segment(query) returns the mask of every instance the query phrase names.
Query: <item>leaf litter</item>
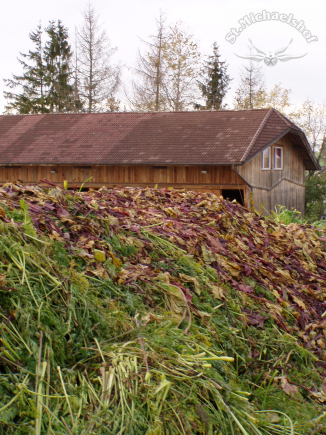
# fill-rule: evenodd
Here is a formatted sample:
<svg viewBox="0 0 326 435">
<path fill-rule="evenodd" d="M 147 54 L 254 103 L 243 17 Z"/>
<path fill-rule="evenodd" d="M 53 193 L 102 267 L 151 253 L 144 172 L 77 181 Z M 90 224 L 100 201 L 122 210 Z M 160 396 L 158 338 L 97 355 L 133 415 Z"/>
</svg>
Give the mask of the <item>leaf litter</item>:
<svg viewBox="0 0 326 435">
<path fill-rule="evenodd" d="M 325 414 L 326 390 L 326 242 L 325 234 L 310 225 L 291 224 L 286 226 L 211 194 L 167 189 L 119 188 L 85 192 L 66 190 L 54 185 L 47 187 L 8 184 L 0 188 L 0 291 L 1 295 L 0 312 L 0 433 L 29 434 L 224 434 L 326 434 Z"/>
</svg>

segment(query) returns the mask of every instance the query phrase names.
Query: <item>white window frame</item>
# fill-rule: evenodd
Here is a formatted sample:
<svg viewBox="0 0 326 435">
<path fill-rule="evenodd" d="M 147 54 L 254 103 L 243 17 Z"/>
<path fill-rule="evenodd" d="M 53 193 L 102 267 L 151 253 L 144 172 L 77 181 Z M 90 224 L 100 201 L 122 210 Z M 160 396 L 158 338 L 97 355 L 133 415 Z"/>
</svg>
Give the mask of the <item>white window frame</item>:
<svg viewBox="0 0 326 435">
<path fill-rule="evenodd" d="M 283 170 L 283 147 L 274 147 L 274 170 Z M 276 150 L 279 149 L 281 150 L 281 166 L 280 168 L 276 168 Z"/>
<path fill-rule="evenodd" d="M 271 168 L 271 147 L 270 147 L 266 148 L 266 149 L 262 151 L 262 158 L 261 169 L 264 170 L 270 170 Z M 264 168 L 264 155 L 265 151 L 269 151 L 269 166 L 268 168 Z"/>
</svg>

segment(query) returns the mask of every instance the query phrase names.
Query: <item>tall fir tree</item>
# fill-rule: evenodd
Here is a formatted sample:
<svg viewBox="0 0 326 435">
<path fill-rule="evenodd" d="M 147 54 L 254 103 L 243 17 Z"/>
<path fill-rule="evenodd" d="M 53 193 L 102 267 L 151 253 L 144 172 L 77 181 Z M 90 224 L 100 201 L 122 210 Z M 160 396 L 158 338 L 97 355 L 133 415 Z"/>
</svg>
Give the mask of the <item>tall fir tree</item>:
<svg viewBox="0 0 326 435">
<path fill-rule="evenodd" d="M 30 50 L 27 55 L 20 53 L 23 59 L 18 59 L 23 69 L 23 75 L 13 75 L 13 79 L 5 79 L 6 86 L 9 87 L 10 91 L 5 91 L 4 95 L 8 103 L 5 108 L 5 114 L 18 113 L 22 114 L 39 113 L 60 112 L 73 111 L 75 105 L 73 88 L 70 82 L 72 80 L 70 67 L 71 49 L 68 40 L 68 31 L 59 20 L 57 24 L 52 20 L 44 32 L 40 23 L 36 30 L 30 33 L 29 38 L 35 45 L 34 51 Z M 44 33 L 49 38 L 44 45 Z"/>
<path fill-rule="evenodd" d="M 204 105 L 199 103 L 195 104 L 195 108 L 201 110 L 218 110 L 222 108 L 223 100 L 229 88 L 230 81 L 232 80 L 227 73 L 227 66 L 225 62 L 220 60 L 219 48 L 216 42 L 213 43 L 213 55 L 208 56 L 208 60 L 204 61 L 203 71 L 201 76 L 201 80 L 198 80 L 198 84 L 201 91 L 204 102 Z"/>
<path fill-rule="evenodd" d="M 49 25 L 45 30 L 49 38 L 44 49 L 44 58 L 46 65 L 46 81 L 48 88 L 46 99 L 47 105 L 50 112 L 64 112 L 73 110 L 74 102 L 74 90 L 71 84 L 72 75 L 72 71 L 70 67 L 70 61 L 72 56 L 71 47 L 68 41 L 68 30 L 59 19 L 56 25 L 55 21 L 50 21 Z"/>
<path fill-rule="evenodd" d="M 5 107 L 5 113 L 17 113 L 21 114 L 38 113 L 46 113 L 49 111 L 46 105 L 46 85 L 45 80 L 46 72 L 46 68 L 43 57 L 43 31 L 40 23 L 34 32 L 29 33 L 29 37 L 35 46 L 34 51 L 30 50 L 27 54 L 19 53 L 23 58 L 18 60 L 23 69 L 23 75 L 13 75 L 13 79 L 4 79 L 5 84 L 10 90 L 3 93 L 8 103 Z M 13 91 L 17 89 L 17 93 Z"/>
</svg>

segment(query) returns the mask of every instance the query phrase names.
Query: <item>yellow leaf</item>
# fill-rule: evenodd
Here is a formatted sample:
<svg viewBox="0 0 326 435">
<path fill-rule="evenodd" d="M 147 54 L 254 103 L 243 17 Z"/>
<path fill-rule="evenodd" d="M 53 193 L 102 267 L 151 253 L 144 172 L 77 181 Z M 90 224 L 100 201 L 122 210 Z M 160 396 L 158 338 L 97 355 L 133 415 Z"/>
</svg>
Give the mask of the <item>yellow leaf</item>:
<svg viewBox="0 0 326 435">
<path fill-rule="evenodd" d="M 96 249 L 94 251 L 94 256 L 95 260 L 99 262 L 99 263 L 103 263 L 105 261 L 106 257 L 104 252 Z"/>
<path fill-rule="evenodd" d="M 155 279 L 159 280 L 163 280 L 165 283 L 170 284 L 170 280 L 171 276 L 169 272 L 160 272 Z"/>
<path fill-rule="evenodd" d="M 293 280 L 288 270 L 284 270 L 278 269 L 278 273 L 284 277 L 286 279 L 292 282 L 293 282 Z"/>
<path fill-rule="evenodd" d="M 197 203 L 197 207 L 198 207 L 202 206 L 207 205 L 208 201 L 206 200 L 201 201 L 198 205 Z"/>
<path fill-rule="evenodd" d="M 172 285 L 164 285 L 164 288 L 171 294 L 179 299 L 183 299 L 183 297 L 181 295 L 179 287 Z"/>
<path fill-rule="evenodd" d="M 230 272 L 233 277 L 239 277 L 241 271 L 241 267 L 237 264 L 231 261 L 226 259 L 222 256 L 218 254 L 215 254 L 215 256 L 217 259 L 217 260 L 224 268 Z"/>
<path fill-rule="evenodd" d="M 108 277 L 106 270 L 101 266 L 99 264 L 96 269 L 90 270 L 89 271 L 94 275 L 100 278 L 105 279 Z"/>
<path fill-rule="evenodd" d="M 293 295 L 292 296 L 293 300 L 296 302 L 299 307 L 305 310 L 306 308 L 306 307 L 303 301 L 297 297 Z"/>
<path fill-rule="evenodd" d="M 211 285 L 211 288 L 213 295 L 216 299 L 223 300 L 225 299 L 224 294 L 224 289 L 216 285 Z"/>
<path fill-rule="evenodd" d="M 269 309 L 272 314 L 281 315 L 282 309 L 279 305 L 274 304 L 267 302 L 265 304 L 268 309 L 269 307 Z"/>
<path fill-rule="evenodd" d="M 200 284 L 196 278 L 180 273 L 182 274 L 179 275 L 181 279 L 185 282 L 192 282 L 194 285 L 195 291 L 199 296 L 201 293 L 200 288 Z"/>
<path fill-rule="evenodd" d="M 119 222 L 117 218 L 111 215 L 109 215 L 106 220 L 107 223 L 111 226 L 118 226 L 119 224 Z"/>
<path fill-rule="evenodd" d="M 113 265 L 117 267 L 121 267 L 122 265 L 122 264 L 121 260 L 116 257 L 111 253 L 108 254 L 111 256 Z"/>
<path fill-rule="evenodd" d="M 312 397 L 316 400 L 321 403 L 325 403 L 326 401 L 326 396 L 324 392 L 325 391 L 320 391 L 322 392 L 315 392 L 317 393 L 312 392 L 310 393 Z"/>
<path fill-rule="evenodd" d="M 201 247 L 201 248 L 203 256 L 204 261 L 207 263 L 211 263 L 215 261 L 215 259 L 212 253 L 208 250 L 207 249 L 203 244 Z"/>
<path fill-rule="evenodd" d="M 160 323 L 160 322 L 163 318 L 163 316 L 159 316 L 155 315 L 152 313 L 148 313 L 147 315 L 142 317 L 141 319 L 143 324 L 145 324 L 145 325 L 150 322 L 155 322 Z"/>
</svg>

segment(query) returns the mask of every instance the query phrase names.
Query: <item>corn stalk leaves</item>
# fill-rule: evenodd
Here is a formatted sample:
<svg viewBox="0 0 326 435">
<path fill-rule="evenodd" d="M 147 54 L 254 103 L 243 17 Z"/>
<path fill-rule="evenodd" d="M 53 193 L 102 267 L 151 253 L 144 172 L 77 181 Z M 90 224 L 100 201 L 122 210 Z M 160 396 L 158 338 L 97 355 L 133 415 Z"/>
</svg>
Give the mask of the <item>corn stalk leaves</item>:
<svg viewBox="0 0 326 435">
<path fill-rule="evenodd" d="M 223 433 L 251 433 L 252 424 L 263 425 L 262 417 L 255 412 L 255 407 L 235 385 L 241 371 L 263 374 L 263 388 L 275 388 L 268 370 L 284 371 L 278 388 L 292 398 L 306 388 L 317 403 L 323 403 L 323 390 L 294 385 L 286 371 L 291 369 L 292 355 L 297 352 L 319 368 L 317 378 L 325 378 L 326 360 L 326 318 L 322 316 L 326 310 L 326 238 L 311 226 L 294 224 L 287 226 L 265 219 L 235 203 L 230 203 L 212 194 L 160 189 L 120 188 L 86 192 L 64 190 L 52 185 L 48 188 L 10 184 L 0 188 L 2 230 L 15 235 L 10 246 L 2 239 L 1 291 L 11 302 L 1 307 L 3 317 L 0 362 L 14 372 L 24 366 L 26 360 L 21 349 L 34 360 L 27 369 L 38 376 L 38 391 L 45 396 L 34 403 L 31 388 L 21 387 L 19 394 L 7 384 L 6 390 L 19 395 L 9 395 L 7 403 L 28 402 L 33 416 L 43 413 L 37 424 L 38 431 L 42 422 L 51 420 L 57 431 L 80 424 L 81 433 L 92 433 L 105 414 L 108 420 L 111 411 L 119 414 L 108 423 L 111 433 L 124 432 L 136 414 L 141 426 L 145 414 L 153 417 L 137 433 L 146 433 L 144 428 L 163 433 L 162 414 L 171 433 L 212 433 L 211 427 Z M 84 353 L 85 360 L 74 360 L 80 370 L 62 368 L 60 380 L 52 370 L 49 376 L 56 379 L 50 390 L 52 396 L 63 396 L 62 412 L 46 401 L 45 369 L 53 365 L 42 346 L 56 346 L 61 342 L 61 358 L 68 354 L 71 360 Z M 33 335 L 42 329 L 42 340 L 31 338 L 29 330 L 17 329 L 23 310 L 21 300 L 34 306 L 28 321 L 34 323 Z M 191 415 L 182 401 L 191 394 L 189 388 L 198 388 L 205 399 Z M 294 347 L 265 361 L 267 353 L 277 345 L 278 340 Z M 269 345 L 252 337 L 264 333 L 271 340 L 271 319 L 279 338 Z M 174 333 L 171 349 L 165 344 L 155 347 L 155 343 Z M 134 318 L 129 315 L 137 298 L 142 301 Z M 55 259 L 42 257 L 42 249 L 55 251 Z M 147 394 L 145 413 L 137 400 Z M 74 379 L 65 392 L 64 386 L 70 376 Z M 176 397 L 182 379 L 184 392 Z M 224 361 L 223 370 L 218 369 L 217 361 Z M 155 337 L 145 333 L 155 327 Z M 192 334 L 181 346 L 180 338 Z M 167 318 L 175 326 L 166 329 Z M 38 255 L 35 251 L 34 244 L 41 247 Z M 90 408 L 92 415 L 83 419 Z M 58 323 L 56 309 L 62 318 Z M 248 357 L 244 357 L 244 344 Z"/>
</svg>

